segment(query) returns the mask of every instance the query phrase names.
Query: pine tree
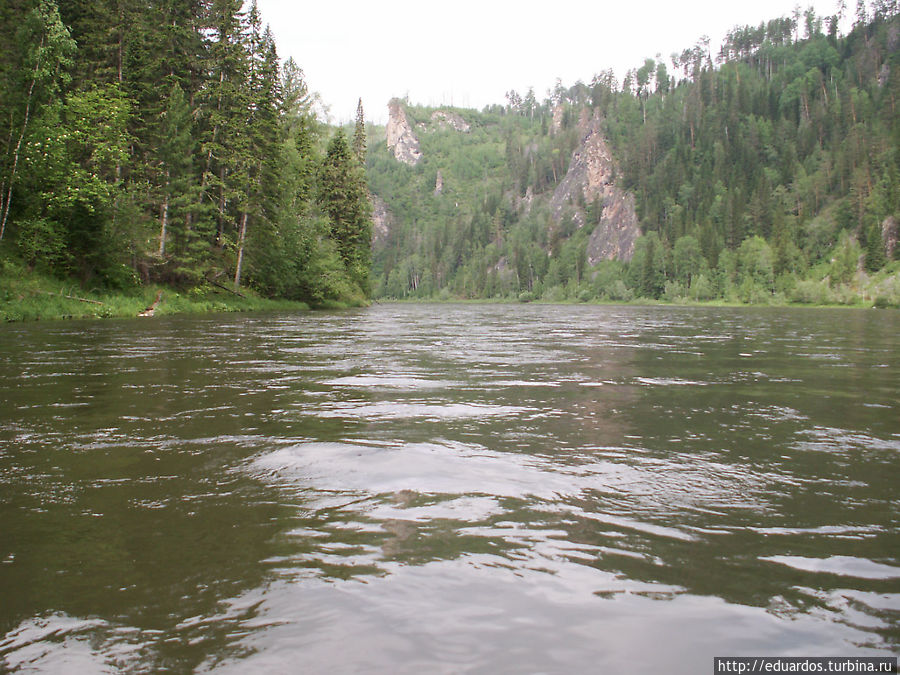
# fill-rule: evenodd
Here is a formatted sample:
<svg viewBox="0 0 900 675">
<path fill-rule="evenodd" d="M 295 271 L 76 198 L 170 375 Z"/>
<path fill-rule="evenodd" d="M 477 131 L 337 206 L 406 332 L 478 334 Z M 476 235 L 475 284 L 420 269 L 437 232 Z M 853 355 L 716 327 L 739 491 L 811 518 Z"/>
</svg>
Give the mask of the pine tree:
<svg viewBox="0 0 900 675">
<path fill-rule="evenodd" d="M 241 189 L 245 182 L 239 174 L 246 157 L 245 128 L 248 100 L 247 82 L 249 65 L 245 44 L 240 0 L 212 0 L 209 11 L 207 31 L 210 35 L 205 53 L 207 61 L 206 69 L 209 74 L 199 102 L 205 113 L 204 128 L 201 145 L 203 169 L 202 186 L 209 202 L 215 205 L 216 230 L 215 243 L 221 249 L 236 228 L 230 205 L 241 202 L 245 197 Z"/>
<path fill-rule="evenodd" d="M 360 97 L 358 104 L 356 115 L 356 119 L 354 132 L 352 140 L 352 149 L 361 164 L 365 164 L 366 158 L 366 138 L 365 121 L 362 100 Z"/>
<path fill-rule="evenodd" d="M 238 242 L 238 257 L 235 273 L 235 287 L 239 286 L 244 251 L 248 241 L 247 228 L 250 216 L 254 218 L 259 242 L 276 239 L 276 220 L 275 216 L 281 167 L 277 164 L 280 153 L 279 139 L 280 133 L 278 114 L 282 106 L 280 90 L 279 65 L 273 37 L 268 27 L 260 34 L 257 8 L 254 0 L 249 14 L 250 30 L 250 51 L 251 65 L 249 81 L 250 95 L 250 114 L 247 121 L 247 136 L 249 140 L 249 164 L 247 174 L 246 203 L 242 205 L 241 226 Z"/>
<path fill-rule="evenodd" d="M 371 210 L 364 173 L 358 159 L 352 152 L 342 129 L 338 129 L 329 144 L 320 173 L 320 204 L 329 217 L 332 238 L 336 243 L 341 258 L 350 277 L 367 296 L 370 292 L 369 275 L 371 263 L 371 243 L 372 231 Z"/>
<path fill-rule="evenodd" d="M 868 229 L 866 233 L 866 243 L 864 264 L 867 271 L 871 272 L 875 272 L 881 269 L 887 263 L 887 259 L 881 229 L 877 223 L 873 223 Z"/>
</svg>

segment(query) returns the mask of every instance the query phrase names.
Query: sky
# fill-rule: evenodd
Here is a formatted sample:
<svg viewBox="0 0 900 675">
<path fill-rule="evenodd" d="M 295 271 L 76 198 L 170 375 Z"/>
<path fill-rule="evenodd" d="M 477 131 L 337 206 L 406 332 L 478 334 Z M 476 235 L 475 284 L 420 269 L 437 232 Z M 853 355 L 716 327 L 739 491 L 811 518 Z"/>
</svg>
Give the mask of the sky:
<svg viewBox="0 0 900 675">
<path fill-rule="evenodd" d="M 393 97 L 407 97 L 411 103 L 436 106 L 447 105 L 480 109 L 492 103 L 505 104 L 505 92 L 514 89 L 523 94 L 532 86 L 538 99 L 543 99 L 558 77 L 568 87 L 580 79 L 588 84 L 595 73 L 612 67 L 620 81 L 625 72 L 660 54 L 670 67 L 669 55 L 696 44 L 701 36 L 708 35 L 714 50 L 731 27 L 755 24 L 792 13 L 797 0 L 754 0 L 745 3 L 726 0 L 619 0 L 615 2 L 572 0 L 386 0 L 382 1 L 336 0 L 257 0 L 263 21 L 271 26 L 281 59 L 292 57 L 305 72 L 308 84 L 330 107 L 331 122 L 340 123 L 354 120 L 360 96 L 369 122 L 385 123 L 388 101 Z M 838 0 L 804 0 L 801 7 L 813 6 L 820 17 L 835 14 Z M 856 4 L 848 0 L 849 12 Z"/>
</svg>

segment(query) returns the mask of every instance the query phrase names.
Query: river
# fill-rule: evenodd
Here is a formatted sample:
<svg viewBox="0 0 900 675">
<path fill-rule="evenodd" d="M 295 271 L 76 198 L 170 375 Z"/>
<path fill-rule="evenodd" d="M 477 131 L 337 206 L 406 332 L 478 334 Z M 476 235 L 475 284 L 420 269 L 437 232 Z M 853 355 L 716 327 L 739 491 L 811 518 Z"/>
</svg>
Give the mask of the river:
<svg viewBox="0 0 900 675">
<path fill-rule="evenodd" d="M 505 305 L 379 305 L 359 311 L 0 325 L 0 672 L 440 673 L 711 672 L 713 656 L 890 656 L 900 651 L 900 311 Z"/>
</svg>

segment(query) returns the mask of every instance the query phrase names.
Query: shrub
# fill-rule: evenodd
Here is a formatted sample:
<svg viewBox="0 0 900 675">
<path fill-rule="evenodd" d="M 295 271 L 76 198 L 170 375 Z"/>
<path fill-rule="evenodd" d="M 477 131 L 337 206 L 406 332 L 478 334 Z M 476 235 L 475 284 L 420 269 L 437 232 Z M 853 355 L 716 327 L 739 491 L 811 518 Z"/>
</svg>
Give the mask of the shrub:
<svg viewBox="0 0 900 675">
<path fill-rule="evenodd" d="M 628 288 L 622 280 L 617 280 L 608 287 L 606 295 L 609 299 L 615 301 L 630 301 L 634 299 L 634 294 L 632 290 Z"/>
<path fill-rule="evenodd" d="M 61 259 L 65 250 L 65 238 L 61 227 L 54 221 L 42 218 L 38 218 L 19 222 L 16 240 L 16 245 L 23 259 L 32 270 L 39 261 L 51 265 Z"/>
<path fill-rule="evenodd" d="M 829 289 L 827 283 L 823 281 L 802 280 L 798 281 L 788 296 L 791 301 L 804 304 L 825 304 L 829 297 Z"/>
</svg>

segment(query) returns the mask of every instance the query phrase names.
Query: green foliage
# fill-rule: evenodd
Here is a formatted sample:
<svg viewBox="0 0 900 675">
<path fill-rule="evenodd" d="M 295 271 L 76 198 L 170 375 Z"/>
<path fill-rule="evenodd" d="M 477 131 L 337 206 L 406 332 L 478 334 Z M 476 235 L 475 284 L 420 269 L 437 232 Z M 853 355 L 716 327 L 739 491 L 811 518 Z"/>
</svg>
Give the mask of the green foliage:
<svg viewBox="0 0 900 675">
<path fill-rule="evenodd" d="M 829 274 L 832 285 L 849 284 L 852 280 L 858 268 L 859 261 L 862 256 L 862 250 L 854 238 L 845 232 L 842 236 L 838 246 L 834 249 L 829 269 Z"/>
<path fill-rule="evenodd" d="M 330 232 L 349 277 L 367 296 L 370 291 L 371 242 L 372 236 L 371 206 L 368 197 L 364 172 L 348 143 L 342 129 L 338 129 L 329 144 L 320 172 L 320 202 L 330 221 Z"/>
<path fill-rule="evenodd" d="M 764 239 L 758 236 L 754 236 L 745 240 L 737 251 L 737 266 L 739 293 L 742 301 L 750 303 L 757 303 L 772 295 L 774 288 L 774 271 L 772 250 Z"/>
<path fill-rule="evenodd" d="M 647 299 L 854 302 L 889 266 L 879 227 L 900 215 L 900 126 L 894 105 L 900 93 L 899 15 L 891 3 L 877 3 L 872 17 L 860 17 L 849 35 L 824 34 L 814 12 L 752 26 L 733 29 L 714 64 L 703 41 L 664 61 L 648 58 L 619 84 L 610 70 L 567 88 L 560 82 L 540 101 L 532 89 L 482 111 L 443 109 L 469 125 L 464 132 L 439 121 L 430 108 L 406 105 L 424 157 L 412 168 L 395 160 L 372 126 L 367 134 L 361 100 L 351 143 L 341 131 L 331 135 L 315 117 L 317 102 L 292 59 L 282 66 L 255 2 L 245 8 L 240 0 L 151 0 L 147 2 L 16 0 L 0 7 L 0 99 L 4 111 L 0 151 L 0 242 L 26 266 L 74 278 L 87 287 L 131 289 L 136 283 L 167 283 L 187 293 L 213 278 L 232 278 L 234 286 L 323 305 L 363 302 L 372 292 L 397 298 L 528 298 L 566 301 Z M 589 120 L 598 119 L 619 164 L 614 181 L 634 194 L 642 232 L 631 261 L 597 262 L 591 236 L 610 216 L 609 204 L 575 190 L 568 204 L 549 206 Z M 373 252 L 369 188 L 388 203 L 394 221 Z"/>
<path fill-rule="evenodd" d="M 704 42 L 673 56 L 672 67 L 648 58 L 619 84 L 609 71 L 567 89 L 560 81 L 544 101 L 510 90 L 506 106 L 491 106 L 481 112 L 456 110 L 472 128 L 467 134 L 434 125 L 430 108 L 406 106 L 424 157 L 414 168 L 396 162 L 382 143 L 369 150 L 368 168 L 372 190 L 387 202 L 395 217 L 388 241 L 374 252 L 377 292 L 399 297 L 425 297 L 446 290 L 459 297 L 515 296 L 540 290 L 544 300 L 573 300 L 587 281 L 593 297 L 608 299 L 632 297 L 764 303 L 804 300 L 818 293 L 817 280 L 829 274 L 832 286 L 822 301 L 843 303 L 845 293 L 863 293 L 852 258 L 865 252 L 865 269 L 874 274 L 888 263 L 875 229 L 900 212 L 900 124 L 893 108 L 900 92 L 900 55 L 895 48 L 900 19 L 895 8 L 884 5 L 876 22 L 857 24 L 849 35 L 823 34 L 821 17 L 805 12 L 805 38 L 792 17 L 731 31 L 714 66 Z M 644 237 L 637 242 L 633 258 L 613 277 L 595 261 L 587 265 L 586 241 L 607 212 L 602 200 L 587 201 L 577 193 L 561 213 L 550 214 L 548 204 L 582 136 L 583 121 L 597 117 L 618 161 L 617 184 L 633 191 Z M 438 169 L 444 178 L 443 195 L 432 194 Z"/>
<path fill-rule="evenodd" d="M 4 111 L 0 160 L 0 236 L 16 244 L 7 248 L 28 265 L 62 276 L 73 275 L 83 286 L 128 289 L 139 283 L 162 282 L 185 292 L 204 286 L 208 278 L 232 277 L 236 287 L 249 285 L 268 296 L 347 304 L 363 302 L 369 278 L 366 185 L 358 169 L 351 182 L 359 203 L 354 254 L 348 257 L 345 234 L 324 225 L 319 184 L 323 127 L 315 118 L 316 95 L 309 92 L 300 69 L 292 60 L 280 67 L 271 32 L 264 27 L 255 1 L 245 11 L 240 0 L 152 0 L 147 3 L 75 0 L 61 3 L 62 15 L 53 0 L 21 0 L 0 8 L 0 36 L 9 47 L 0 56 L 0 97 Z"/>
<path fill-rule="evenodd" d="M 32 270 L 39 263 L 46 267 L 51 268 L 63 258 L 65 249 L 65 234 L 62 228 L 55 222 L 44 218 L 36 218 L 20 222 L 17 229 L 16 245 L 22 258 Z"/>
<path fill-rule="evenodd" d="M 690 286 L 693 277 L 704 272 L 705 264 L 700 245 L 697 239 L 690 235 L 685 235 L 676 240 L 673 250 L 674 277 L 679 283 Z"/>
</svg>

